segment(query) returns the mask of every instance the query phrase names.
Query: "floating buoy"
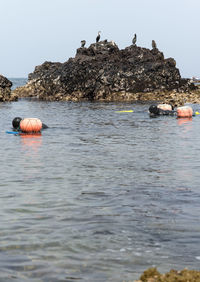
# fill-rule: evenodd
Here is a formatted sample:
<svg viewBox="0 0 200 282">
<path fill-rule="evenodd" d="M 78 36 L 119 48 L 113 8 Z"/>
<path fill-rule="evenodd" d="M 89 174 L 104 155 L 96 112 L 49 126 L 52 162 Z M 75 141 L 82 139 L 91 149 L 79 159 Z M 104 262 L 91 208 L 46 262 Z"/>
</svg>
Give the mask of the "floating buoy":
<svg viewBox="0 0 200 282">
<path fill-rule="evenodd" d="M 197 115 L 199 115 L 200 114 L 197 110 L 195 113 Z"/>
<path fill-rule="evenodd" d="M 191 118 L 193 114 L 193 109 L 189 106 L 181 106 L 183 107 L 178 107 L 177 110 L 177 117 L 180 118 L 184 118 L 188 117 L 186 118 Z"/>
<path fill-rule="evenodd" d="M 172 106 L 169 104 L 161 104 L 157 105 L 158 108 L 162 110 L 167 110 L 172 111 Z"/>
<path fill-rule="evenodd" d="M 20 128 L 22 132 L 29 133 L 36 132 L 40 132 L 42 128 L 42 123 L 40 119 L 36 118 L 27 118 L 23 119 L 20 123 Z"/>
</svg>

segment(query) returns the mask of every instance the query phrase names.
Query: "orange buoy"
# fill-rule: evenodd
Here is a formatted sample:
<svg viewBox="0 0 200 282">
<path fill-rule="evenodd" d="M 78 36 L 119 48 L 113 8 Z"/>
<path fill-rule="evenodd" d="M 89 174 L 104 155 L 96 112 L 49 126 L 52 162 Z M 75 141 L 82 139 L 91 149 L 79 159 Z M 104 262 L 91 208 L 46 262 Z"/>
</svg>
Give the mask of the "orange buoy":
<svg viewBox="0 0 200 282">
<path fill-rule="evenodd" d="M 172 106 L 169 104 L 161 104 L 157 105 L 158 108 L 162 110 L 167 110 L 172 111 Z"/>
<path fill-rule="evenodd" d="M 178 107 L 177 110 L 177 117 L 180 118 L 191 118 L 193 114 L 193 109 L 189 106 L 181 106 L 183 107 Z"/>
<path fill-rule="evenodd" d="M 36 118 L 26 118 L 22 120 L 21 120 L 20 124 L 20 128 L 22 132 L 29 133 L 36 132 L 40 132 L 42 128 L 42 123 L 40 119 Z"/>
</svg>

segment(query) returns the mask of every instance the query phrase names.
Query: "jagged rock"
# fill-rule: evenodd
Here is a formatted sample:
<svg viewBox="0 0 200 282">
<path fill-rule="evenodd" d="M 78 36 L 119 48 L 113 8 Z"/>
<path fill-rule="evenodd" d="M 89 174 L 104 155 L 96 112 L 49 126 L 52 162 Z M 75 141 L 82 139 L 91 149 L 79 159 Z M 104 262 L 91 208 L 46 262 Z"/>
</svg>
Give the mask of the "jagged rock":
<svg viewBox="0 0 200 282">
<path fill-rule="evenodd" d="M 135 280 L 134 282 L 176 282 L 196 282 L 200 281 L 200 271 L 196 270 L 189 270 L 186 268 L 182 270 L 177 270 L 171 269 L 169 272 L 162 274 L 155 268 L 150 268 L 146 270 L 145 270 L 141 276 L 139 280 Z"/>
<path fill-rule="evenodd" d="M 119 49 L 115 42 L 105 40 L 90 45 L 89 48 L 82 47 L 78 49 L 75 58 L 70 58 L 66 63 L 58 63 L 46 62 L 35 68 L 34 72 L 29 74 L 27 85 L 14 91 L 21 96 L 37 97 L 40 99 L 53 101 L 54 100 L 68 100 L 72 101 L 89 100 L 111 101 L 115 100 L 129 100 L 142 99 L 146 93 L 151 93 L 169 91 L 176 91 L 177 95 L 181 92 L 186 91 L 190 91 L 196 87 L 188 80 L 182 79 L 179 71 L 176 67 L 176 61 L 172 58 L 165 59 L 163 53 L 156 48 L 150 49 L 139 47 L 135 45 L 130 46 L 122 50 Z"/>
<path fill-rule="evenodd" d="M 11 95 L 11 92 L 12 82 L 2 75 L 0 75 L 0 102 L 5 102 L 17 100 L 17 95 Z"/>
</svg>

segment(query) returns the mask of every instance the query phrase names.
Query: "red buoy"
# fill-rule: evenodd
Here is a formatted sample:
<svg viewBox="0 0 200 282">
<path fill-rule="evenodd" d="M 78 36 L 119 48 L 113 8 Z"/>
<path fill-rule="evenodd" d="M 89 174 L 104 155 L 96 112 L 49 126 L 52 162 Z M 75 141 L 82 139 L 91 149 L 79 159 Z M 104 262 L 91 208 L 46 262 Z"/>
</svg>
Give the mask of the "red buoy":
<svg viewBox="0 0 200 282">
<path fill-rule="evenodd" d="M 22 132 L 29 133 L 36 132 L 36 133 L 41 131 L 42 127 L 42 123 L 40 119 L 36 118 L 27 118 L 23 119 L 20 123 L 20 128 Z"/>
<path fill-rule="evenodd" d="M 180 118 L 191 118 L 193 114 L 193 109 L 189 106 L 181 106 L 183 107 L 178 107 L 177 110 L 177 117 Z"/>
</svg>

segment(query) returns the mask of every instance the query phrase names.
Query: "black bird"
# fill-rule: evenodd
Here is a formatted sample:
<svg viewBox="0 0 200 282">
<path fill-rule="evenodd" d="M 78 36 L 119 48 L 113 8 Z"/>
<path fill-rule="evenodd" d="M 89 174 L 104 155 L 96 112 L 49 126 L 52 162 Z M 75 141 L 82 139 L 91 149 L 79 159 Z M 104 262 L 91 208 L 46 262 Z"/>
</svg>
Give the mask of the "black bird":
<svg viewBox="0 0 200 282">
<path fill-rule="evenodd" d="M 153 39 L 152 42 L 152 48 L 155 49 L 157 48 L 157 45 L 155 41 Z"/>
<path fill-rule="evenodd" d="M 81 47 L 83 48 L 85 46 L 86 42 L 87 41 L 83 40 L 81 42 Z"/>
<path fill-rule="evenodd" d="M 133 39 L 132 40 L 133 45 L 136 45 L 137 37 L 137 35 L 135 34 Z"/>
<path fill-rule="evenodd" d="M 101 31 L 99 31 L 97 36 L 96 39 L 96 43 L 99 42 L 100 38 L 100 35 Z"/>
</svg>

